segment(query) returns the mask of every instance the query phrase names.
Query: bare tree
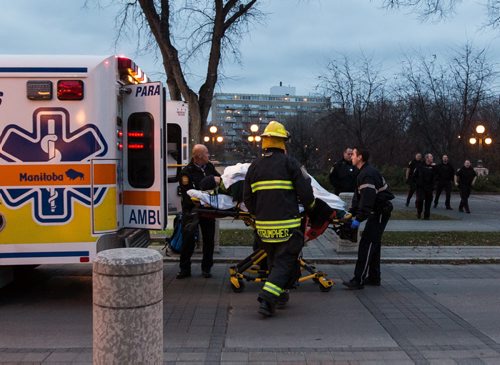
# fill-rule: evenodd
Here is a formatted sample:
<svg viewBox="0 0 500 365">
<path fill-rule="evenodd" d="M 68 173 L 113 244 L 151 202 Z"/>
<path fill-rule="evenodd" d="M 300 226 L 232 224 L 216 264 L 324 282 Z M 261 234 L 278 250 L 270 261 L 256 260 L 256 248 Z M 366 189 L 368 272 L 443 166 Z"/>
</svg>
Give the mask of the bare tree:
<svg viewBox="0 0 500 365">
<path fill-rule="evenodd" d="M 408 106 L 411 122 L 408 131 L 414 141 L 427 150 L 440 154 L 453 152 L 459 154 L 461 158 L 465 155 L 467 144 L 466 138 L 460 138 L 470 134 L 475 123 L 483 118 L 481 114 L 481 106 L 486 103 L 492 94 L 489 88 L 490 83 L 495 75 L 490 64 L 486 60 L 486 54 L 484 50 L 475 51 L 471 45 L 467 44 L 448 61 L 440 64 L 436 55 L 426 58 L 421 56 L 415 61 L 408 57 L 403 69 L 405 81 L 401 88 L 402 92 L 400 96 L 408 101 Z"/>
<path fill-rule="evenodd" d="M 189 103 L 190 123 L 190 134 L 194 142 L 199 142 L 206 123 L 220 71 L 221 62 L 226 52 L 234 57 L 238 58 L 238 42 L 246 31 L 250 21 L 259 17 L 261 13 L 254 6 L 257 0 L 185 0 L 181 1 L 169 0 L 120 0 L 124 5 L 117 18 L 119 25 L 119 36 L 132 26 L 136 27 L 138 38 L 146 49 L 157 48 L 161 56 L 167 79 L 167 86 L 172 100 L 185 100 Z M 186 78 L 189 69 L 187 63 L 196 58 L 206 59 L 206 71 L 200 88 L 196 91 L 190 86 Z"/>
</svg>

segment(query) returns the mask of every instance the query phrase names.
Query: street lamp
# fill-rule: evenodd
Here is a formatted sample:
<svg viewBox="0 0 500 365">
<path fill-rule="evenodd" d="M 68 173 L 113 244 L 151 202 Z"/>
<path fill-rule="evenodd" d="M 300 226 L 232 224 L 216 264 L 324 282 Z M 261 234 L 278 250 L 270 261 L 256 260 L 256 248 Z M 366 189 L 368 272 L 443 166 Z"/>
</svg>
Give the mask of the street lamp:
<svg viewBox="0 0 500 365">
<path fill-rule="evenodd" d="M 487 136 L 486 131 L 486 129 L 484 125 L 478 124 L 475 129 L 476 134 L 475 135 L 473 134 L 469 139 L 469 143 L 472 145 L 478 144 L 479 155 L 481 155 L 483 145 L 488 145 L 492 144 L 493 140 L 491 137 Z"/>
<path fill-rule="evenodd" d="M 212 157 L 215 158 L 215 151 L 214 151 L 216 143 L 222 143 L 224 140 L 223 136 L 219 135 L 217 135 L 218 130 L 217 126 L 213 125 L 209 127 L 210 136 L 203 136 L 205 137 L 203 139 L 205 143 L 211 143 L 212 149 L 211 147 L 212 153 Z"/>
</svg>

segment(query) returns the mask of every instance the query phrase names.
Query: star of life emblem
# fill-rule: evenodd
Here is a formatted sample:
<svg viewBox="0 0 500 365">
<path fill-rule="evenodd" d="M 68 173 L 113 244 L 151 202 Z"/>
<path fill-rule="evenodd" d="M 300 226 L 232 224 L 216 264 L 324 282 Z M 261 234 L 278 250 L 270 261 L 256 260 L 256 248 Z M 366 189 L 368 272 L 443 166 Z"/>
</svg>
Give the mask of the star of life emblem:
<svg viewBox="0 0 500 365">
<path fill-rule="evenodd" d="M 27 130 L 15 124 L 7 125 L 0 135 L 0 158 L 17 167 L 15 171 L 16 186 L 9 185 L 0 187 L 0 194 L 6 205 L 12 208 L 20 207 L 26 204 L 32 204 L 32 213 L 35 220 L 41 224 L 58 224 L 70 221 L 73 215 L 73 202 L 77 201 L 86 206 L 96 205 L 101 201 L 106 192 L 106 187 L 91 187 L 83 182 L 90 178 L 85 176 L 90 171 L 82 162 L 90 163 L 93 158 L 105 156 L 108 148 L 106 143 L 98 128 L 92 124 L 87 124 L 75 130 L 70 130 L 70 117 L 68 111 L 63 108 L 39 108 L 34 111 L 33 118 L 32 131 Z"/>
</svg>

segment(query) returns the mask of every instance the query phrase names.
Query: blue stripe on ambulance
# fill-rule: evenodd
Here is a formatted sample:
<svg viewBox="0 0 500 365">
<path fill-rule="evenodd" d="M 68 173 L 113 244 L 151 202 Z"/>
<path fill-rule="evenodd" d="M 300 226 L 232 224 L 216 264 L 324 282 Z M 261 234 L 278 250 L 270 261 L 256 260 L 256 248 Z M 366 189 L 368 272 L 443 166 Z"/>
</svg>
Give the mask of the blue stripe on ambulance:
<svg viewBox="0 0 500 365">
<path fill-rule="evenodd" d="M 35 73 L 39 72 L 48 73 L 61 73 L 65 72 L 84 73 L 88 72 L 88 67 L 0 67 L 0 72 L 11 73 L 15 72 L 24 73 L 28 72 Z"/>
<path fill-rule="evenodd" d="M 32 258 L 39 257 L 77 257 L 88 256 L 90 255 L 89 251 L 58 251 L 56 252 L 24 252 L 4 253 L 0 253 L 0 258 L 25 258 L 34 257 Z"/>
</svg>

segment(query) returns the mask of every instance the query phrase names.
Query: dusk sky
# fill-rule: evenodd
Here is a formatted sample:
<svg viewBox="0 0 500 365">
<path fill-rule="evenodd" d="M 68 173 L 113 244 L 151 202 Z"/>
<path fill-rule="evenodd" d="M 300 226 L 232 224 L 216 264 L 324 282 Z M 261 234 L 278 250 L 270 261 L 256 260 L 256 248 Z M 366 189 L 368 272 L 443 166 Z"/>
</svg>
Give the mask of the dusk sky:
<svg viewBox="0 0 500 365">
<path fill-rule="evenodd" d="M 439 22 L 420 22 L 416 15 L 404 10 L 388 11 L 380 8 L 382 0 L 261 0 L 260 9 L 268 15 L 263 23 L 252 25 L 250 34 L 241 42 L 241 65 L 226 60 L 224 64 L 225 77 L 218 87 L 217 92 L 269 93 L 269 88 L 281 81 L 286 86 L 296 86 L 298 96 L 314 93 L 318 75 L 322 73 L 329 59 L 345 55 L 353 59 L 359 58 L 362 53 L 372 58 L 388 75 L 398 71 L 400 62 L 405 55 L 420 54 L 436 55 L 444 59 L 455 49 L 461 48 L 468 40 L 477 48 L 487 48 L 490 62 L 495 63 L 500 59 L 500 31 L 481 28 L 486 19 L 484 6 L 485 1 L 465 0 L 457 7 L 455 15 Z M 2 30 L 0 34 L 1 54 L 124 54 L 134 59 L 153 80 L 163 80 L 161 63 L 156 60 L 153 52 L 146 55 L 136 55 L 136 40 L 122 39 L 115 48 L 115 17 L 118 7 L 97 8 L 94 1 L 89 0 L 86 8 L 83 0 L 0 0 L 3 5 L 0 15 Z M 197 90 L 204 71 L 200 64 L 191 67 L 190 85 Z"/>
</svg>

